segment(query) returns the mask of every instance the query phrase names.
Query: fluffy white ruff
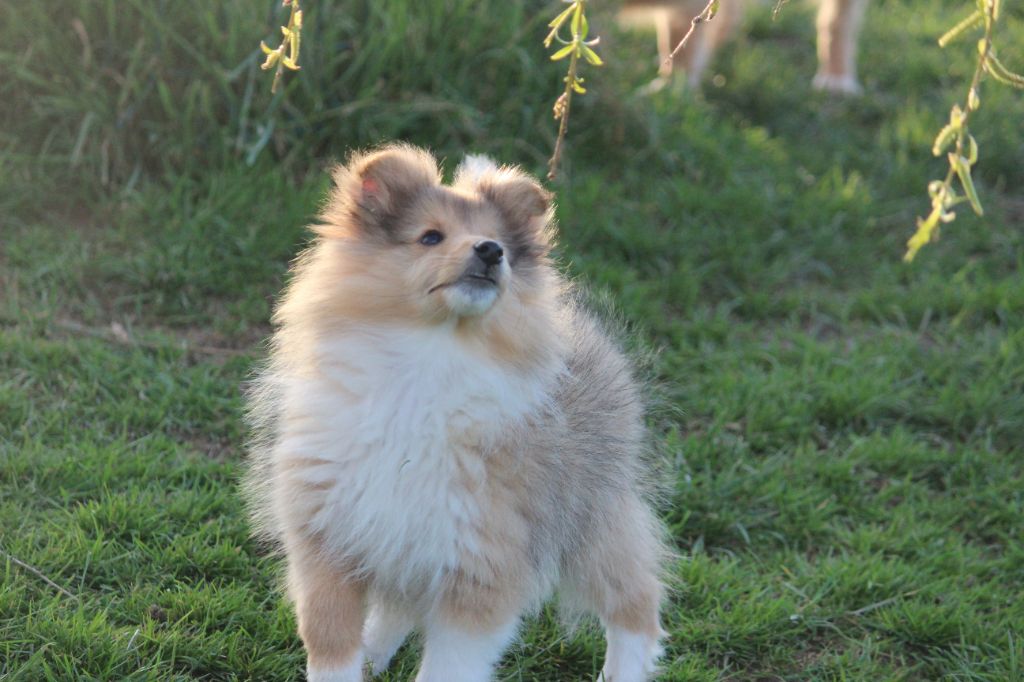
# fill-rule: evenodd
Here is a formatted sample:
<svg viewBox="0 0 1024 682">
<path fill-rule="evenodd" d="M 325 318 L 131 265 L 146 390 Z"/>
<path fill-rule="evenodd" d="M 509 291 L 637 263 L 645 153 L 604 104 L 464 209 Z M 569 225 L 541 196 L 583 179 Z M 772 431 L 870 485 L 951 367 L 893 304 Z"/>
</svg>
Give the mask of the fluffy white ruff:
<svg viewBox="0 0 1024 682">
<path fill-rule="evenodd" d="M 307 670 L 307 678 L 308 682 L 362 682 L 363 678 L 363 658 L 360 653 L 350 662 L 339 667 L 322 668 L 310 666 Z"/>
<path fill-rule="evenodd" d="M 286 524 L 303 524 L 306 532 L 319 533 L 327 555 L 360 557 L 382 591 L 407 596 L 420 595 L 429 599 L 431 590 L 465 553 L 479 551 L 477 519 L 486 500 L 478 499 L 486 473 L 481 455 L 493 447 L 495 437 L 549 404 L 551 391 L 563 367 L 526 375 L 465 349 L 454 337 L 453 328 L 446 325 L 428 329 L 368 328 L 319 339 L 316 353 L 323 359 L 316 376 L 284 378 L 284 410 L 303 418 L 285 420 L 277 450 L 278 464 L 294 484 L 276 485 L 274 504 Z"/>
<path fill-rule="evenodd" d="M 647 682 L 652 679 L 656 669 L 656 663 L 661 654 L 661 647 L 658 640 L 648 635 L 629 631 L 615 626 L 611 626 L 606 629 L 607 648 L 604 666 L 600 678 L 601 682 Z"/>
</svg>

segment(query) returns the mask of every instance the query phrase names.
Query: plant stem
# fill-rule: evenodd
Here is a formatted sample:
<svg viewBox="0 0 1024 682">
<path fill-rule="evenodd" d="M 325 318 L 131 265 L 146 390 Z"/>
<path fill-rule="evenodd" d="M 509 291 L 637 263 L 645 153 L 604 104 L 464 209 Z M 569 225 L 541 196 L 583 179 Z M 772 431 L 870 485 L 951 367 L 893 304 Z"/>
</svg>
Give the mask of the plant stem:
<svg viewBox="0 0 1024 682">
<path fill-rule="evenodd" d="M 548 180 L 555 180 L 563 149 L 563 143 L 567 133 L 573 88 L 576 78 L 576 71 L 578 56 L 578 52 L 574 50 L 570 57 L 570 62 L 566 82 L 566 87 L 562 97 L 564 101 L 564 107 L 561 113 L 559 128 L 553 153 L 549 163 Z"/>
<path fill-rule="evenodd" d="M 663 63 L 664 67 L 670 65 L 676 56 L 683 48 L 686 44 L 696 28 L 697 24 L 710 20 L 714 17 L 713 6 L 720 0 L 709 0 L 705 6 L 691 21 L 690 28 Z"/>
<path fill-rule="evenodd" d="M 964 146 L 964 140 L 969 137 L 968 123 L 972 110 L 972 93 L 976 94 L 990 54 L 992 45 L 992 36 L 996 20 L 994 12 L 995 6 L 993 0 L 985 0 L 985 28 L 982 40 L 982 46 L 974 73 L 969 87 L 966 100 L 962 109 L 962 115 L 960 125 L 960 132 L 957 136 L 954 153 L 959 157 L 963 158 Z M 910 262 L 924 243 L 916 247 L 910 246 L 923 231 L 919 228 L 908 242 L 908 250 L 904 257 L 904 261 Z M 952 162 L 942 183 L 947 194 L 952 191 L 952 184 L 956 171 Z M 934 240 L 938 234 L 938 226 L 930 235 L 927 243 Z"/>
</svg>

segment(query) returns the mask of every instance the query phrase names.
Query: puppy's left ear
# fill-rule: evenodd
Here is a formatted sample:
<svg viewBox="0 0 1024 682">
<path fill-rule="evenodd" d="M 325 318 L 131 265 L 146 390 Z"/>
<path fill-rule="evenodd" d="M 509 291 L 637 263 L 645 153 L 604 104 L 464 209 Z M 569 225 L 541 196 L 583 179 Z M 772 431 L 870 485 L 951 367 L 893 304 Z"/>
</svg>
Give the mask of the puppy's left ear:
<svg viewBox="0 0 1024 682">
<path fill-rule="evenodd" d="M 346 166 L 335 169 L 334 176 L 336 187 L 322 216 L 324 224 L 317 226 L 317 231 L 324 236 L 343 236 L 354 232 L 364 237 L 388 238 L 394 235 L 398 220 L 405 209 L 412 204 L 423 190 L 439 184 L 440 179 L 435 158 L 426 150 L 403 144 L 393 144 L 372 152 L 354 155 Z"/>
<path fill-rule="evenodd" d="M 511 249 L 513 263 L 526 259 L 535 260 L 544 257 L 551 249 L 553 238 L 553 229 L 551 225 L 553 214 L 552 201 L 553 195 L 542 187 L 535 179 L 517 169 L 508 167 L 489 173 L 483 173 L 477 180 L 476 191 L 498 209 L 504 220 L 508 245 Z"/>
</svg>

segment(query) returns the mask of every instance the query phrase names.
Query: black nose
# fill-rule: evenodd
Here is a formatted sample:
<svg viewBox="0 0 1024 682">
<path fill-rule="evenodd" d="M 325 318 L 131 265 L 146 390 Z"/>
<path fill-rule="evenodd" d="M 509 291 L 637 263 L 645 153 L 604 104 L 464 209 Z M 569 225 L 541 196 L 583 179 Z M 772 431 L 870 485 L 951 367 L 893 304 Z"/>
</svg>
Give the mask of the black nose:
<svg viewBox="0 0 1024 682">
<path fill-rule="evenodd" d="M 503 249 L 497 242 L 490 240 L 485 240 L 475 243 L 474 249 L 477 255 L 486 265 L 491 266 L 497 265 L 501 262 L 503 255 Z"/>
</svg>

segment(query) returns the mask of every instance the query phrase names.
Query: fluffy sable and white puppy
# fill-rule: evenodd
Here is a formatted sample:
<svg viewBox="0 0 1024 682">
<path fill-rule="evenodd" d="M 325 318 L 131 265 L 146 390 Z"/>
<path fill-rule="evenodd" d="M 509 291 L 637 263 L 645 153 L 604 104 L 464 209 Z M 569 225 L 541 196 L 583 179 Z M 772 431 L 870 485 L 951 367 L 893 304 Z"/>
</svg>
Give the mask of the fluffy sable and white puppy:
<svg viewBox="0 0 1024 682">
<path fill-rule="evenodd" d="M 435 160 L 424 150 L 396 144 L 356 156 L 335 173 L 336 186 L 314 231 L 319 235 L 294 266 L 293 278 L 276 310 L 271 358 L 252 392 L 251 413 L 257 434 L 247 484 L 258 528 L 281 544 L 286 555 L 288 582 L 313 682 L 347 682 L 363 679 L 364 664 L 380 673 L 413 628 L 423 633 L 424 653 L 417 682 L 484 682 L 515 634 L 523 614 L 535 609 L 557 589 L 562 606 L 597 614 L 606 629 L 608 647 L 602 675 L 605 682 L 639 682 L 652 677 L 659 651 L 661 529 L 643 495 L 641 456 L 645 441 L 641 400 L 626 359 L 578 304 L 547 256 L 553 235 L 550 195 L 525 173 L 475 156 L 462 165 L 452 185 L 442 185 Z"/>
</svg>

